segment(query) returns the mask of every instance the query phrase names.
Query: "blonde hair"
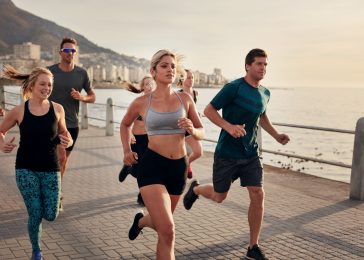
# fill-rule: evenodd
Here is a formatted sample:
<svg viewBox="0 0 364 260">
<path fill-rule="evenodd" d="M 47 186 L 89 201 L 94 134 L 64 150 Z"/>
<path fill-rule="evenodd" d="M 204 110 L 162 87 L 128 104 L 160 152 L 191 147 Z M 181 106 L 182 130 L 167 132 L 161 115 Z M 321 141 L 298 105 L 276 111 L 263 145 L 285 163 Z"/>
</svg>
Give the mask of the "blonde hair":
<svg viewBox="0 0 364 260">
<path fill-rule="evenodd" d="M 45 74 L 51 76 L 51 77 L 53 81 L 53 74 L 47 68 L 39 67 L 34 68 L 30 74 L 23 74 L 17 71 L 15 68 L 8 64 L 4 65 L 3 66 L 3 77 L 12 80 L 17 80 L 22 82 L 22 94 L 23 100 L 28 100 L 31 96 L 31 88 L 35 83 L 39 76 L 40 75 Z"/>
<path fill-rule="evenodd" d="M 184 70 L 181 64 L 181 62 L 184 57 L 184 56 L 170 51 L 165 49 L 163 49 L 158 51 L 152 56 L 151 62 L 150 69 L 154 71 L 161 60 L 164 56 L 170 56 L 175 60 L 176 64 L 176 70 L 177 74 L 180 74 L 184 72 Z"/>
</svg>

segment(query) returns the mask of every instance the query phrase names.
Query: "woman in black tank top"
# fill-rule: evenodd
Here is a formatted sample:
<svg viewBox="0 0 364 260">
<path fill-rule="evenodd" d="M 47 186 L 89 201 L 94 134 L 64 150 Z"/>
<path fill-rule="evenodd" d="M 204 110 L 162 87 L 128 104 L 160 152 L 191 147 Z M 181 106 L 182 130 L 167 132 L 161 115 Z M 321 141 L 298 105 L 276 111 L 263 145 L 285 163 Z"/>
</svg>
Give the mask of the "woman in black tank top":
<svg viewBox="0 0 364 260">
<path fill-rule="evenodd" d="M 186 133 L 186 138 L 185 140 L 188 148 L 190 148 L 189 154 L 188 157 L 188 161 L 189 163 L 187 171 L 187 176 L 190 180 L 193 176 L 192 167 L 191 168 L 191 163 L 202 156 L 203 152 L 201 141 L 197 140 L 189 135 L 190 134 Z M 197 91 L 193 89 L 194 81 L 194 76 L 191 70 L 185 69 L 185 73 L 183 73 L 180 77 L 177 85 L 181 87 L 181 88 L 180 92 L 184 92 L 189 94 L 193 99 L 196 105 L 198 92 Z"/>
<path fill-rule="evenodd" d="M 5 136 L 8 131 L 17 124 L 20 131 L 20 140 L 16 160 L 16 179 L 17 185 L 23 197 L 29 215 L 28 222 L 28 231 L 33 250 L 32 255 L 32 259 L 42 259 L 40 240 L 41 234 L 41 222 L 43 218 L 49 221 L 55 220 L 58 214 L 61 187 L 60 184 L 60 174 L 56 150 L 57 144 L 67 147 L 72 145 L 72 140 L 65 126 L 65 120 L 63 107 L 59 104 L 50 102 L 48 98 L 52 90 L 53 76 L 49 70 L 44 68 L 36 68 L 29 74 L 20 74 L 15 69 L 8 65 L 4 66 L 4 77 L 23 81 L 22 88 L 23 97 L 26 101 L 22 104 L 17 106 L 7 113 L 0 127 L 0 150 L 5 153 L 10 153 L 16 146 L 14 137 L 5 142 Z"/>
</svg>

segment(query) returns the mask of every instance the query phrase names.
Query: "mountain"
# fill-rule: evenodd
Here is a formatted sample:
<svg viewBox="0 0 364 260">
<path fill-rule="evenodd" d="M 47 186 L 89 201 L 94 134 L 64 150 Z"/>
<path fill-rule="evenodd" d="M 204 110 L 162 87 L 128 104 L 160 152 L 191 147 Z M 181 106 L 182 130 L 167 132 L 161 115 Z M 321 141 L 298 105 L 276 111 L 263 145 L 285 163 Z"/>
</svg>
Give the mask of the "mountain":
<svg viewBox="0 0 364 260">
<path fill-rule="evenodd" d="M 109 49 L 101 47 L 88 40 L 87 38 L 71 30 L 61 26 L 51 21 L 41 18 L 30 13 L 15 6 L 11 0 L 0 0 L 0 55 L 9 54 L 13 53 L 13 45 L 27 42 L 31 42 L 35 44 L 41 45 L 41 50 L 47 52 L 52 53 L 52 48 L 59 45 L 63 37 L 71 37 L 76 39 L 81 50 L 81 54 L 92 53 L 102 53 L 107 57 L 119 64 L 141 66 L 145 65 L 149 62 L 144 59 L 137 59 L 137 58 L 117 53 Z"/>
</svg>

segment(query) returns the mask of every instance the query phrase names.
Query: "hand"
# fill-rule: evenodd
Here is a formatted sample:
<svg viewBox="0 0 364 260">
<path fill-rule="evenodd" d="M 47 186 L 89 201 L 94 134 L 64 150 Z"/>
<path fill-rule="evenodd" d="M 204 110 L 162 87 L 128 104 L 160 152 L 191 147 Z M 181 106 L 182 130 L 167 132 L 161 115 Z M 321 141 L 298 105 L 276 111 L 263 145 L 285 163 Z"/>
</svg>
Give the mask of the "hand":
<svg viewBox="0 0 364 260">
<path fill-rule="evenodd" d="M 59 134 L 58 136 L 59 136 L 60 141 L 60 145 L 64 147 L 65 148 L 66 148 L 70 147 L 73 143 L 73 142 L 72 138 L 70 138 L 66 135 Z"/>
<path fill-rule="evenodd" d="M 123 161 L 125 165 L 130 166 L 134 164 L 137 164 L 138 156 L 138 154 L 132 151 L 124 153 L 124 157 Z"/>
<path fill-rule="evenodd" d="M 289 136 L 285 134 L 277 134 L 279 135 L 275 138 L 277 142 L 281 143 L 283 145 L 287 144 L 290 140 Z"/>
<path fill-rule="evenodd" d="M 186 130 L 189 134 L 193 135 L 194 128 L 193 124 L 191 120 L 187 118 L 179 118 L 178 121 L 178 126 L 181 128 Z"/>
<path fill-rule="evenodd" d="M 245 136 L 246 134 L 245 128 L 245 124 L 241 125 L 233 125 L 229 124 L 231 125 L 225 129 L 229 134 L 235 138 L 239 138 Z"/>
<path fill-rule="evenodd" d="M 72 87 L 71 93 L 70 93 L 72 97 L 73 98 L 80 101 L 83 101 L 83 96 L 79 93 L 81 92 L 79 92 L 73 88 Z"/>
<path fill-rule="evenodd" d="M 134 135 L 131 135 L 130 145 L 131 144 L 136 144 L 136 139 Z"/>
<path fill-rule="evenodd" d="M 1 151 L 5 153 L 10 153 L 17 145 L 13 143 L 15 139 L 15 137 L 14 137 L 9 141 L 4 143 L 3 147 L 1 147 Z"/>
</svg>

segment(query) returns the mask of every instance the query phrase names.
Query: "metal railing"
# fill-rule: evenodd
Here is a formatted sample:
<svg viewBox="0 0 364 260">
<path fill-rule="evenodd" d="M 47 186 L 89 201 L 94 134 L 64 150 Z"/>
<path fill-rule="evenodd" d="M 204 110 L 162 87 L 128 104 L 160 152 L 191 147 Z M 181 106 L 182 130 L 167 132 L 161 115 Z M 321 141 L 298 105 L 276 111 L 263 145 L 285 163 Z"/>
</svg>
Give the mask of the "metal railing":
<svg viewBox="0 0 364 260">
<path fill-rule="evenodd" d="M 355 131 L 349 130 L 311 126 L 281 123 L 273 123 L 273 125 L 296 128 L 307 129 L 317 131 L 323 131 L 348 134 L 355 134 L 355 139 L 353 155 L 353 161 L 352 165 L 339 162 L 335 162 L 316 158 L 270 150 L 262 148 L 262 138 L 261 129 L 259 126 L 258 141 L 262 152 L 274 154 L 289 157 L 310 161 L 351 169 L 350 194 L 350 199 L 364 200 L 364 118 L 360 118 L 358 121 L 357 126 Z M 114 122 L 113 117 L 107 115 L 111 113 L 113 116 L 113 110 L 115 106 L 112 103 L 111 97 L 109 98 L 106 107 L 106 135 L 114 135 L 114 124 L 119 122 Z M 204 141 L 212 142 L 216 143 L 217 141 L 205 137 Z M 116 106 L 123 109 L 124 107 Z"/>
<path fill-rule="evenodd" d="M 345 168 L 351 168 L 350 197 L 352 199 L 364 200 L 364 118 L 360 118 L 357 123 L 356 129 L 355 131 L 342 129 L 329 128 L 312 126 L 272 122 L 273 125 L 286 127 L 306 129 L 317 131 L 323 131 L 348 134 L 354 134 L 355 136 L 352 165 L 339 162 L 335 162 L 306 156 L 264 149 L 262 146 L 262 138 L 261 129 L 259 126 L 258 137 L 258 141 L 261 152 L 305 160 Z M 81 129 L 88 129 L 88 119 L 100 121 L 105 121 L 106 136 L 110 136 L 114 135 L 114 124 L 119 124 L 119 122 L 115 122 L 113 118 L 114 114 L 114 108 L 124 109 L 128 108 L 123 106 L 113 105 L 112 99 L 109 97 L 106 104 L 94 103 L 94 105 L 99 105 L 106 106 L 106 112 L 105 119 L 103 118 L 92 117 L 88 115 L 88 104 L 81 102 Z M 18 95 L 20 94 L 4 91 L 4 87 L 0 85 L 0 104 L 3 108 L 6 105 L 16 106 L 16 104 L 7 103 L 5 100 L 5 93 Z M 205 138 L 202 140 L 209 142 L 217 143 L 217 141 L 209 138 Z"/>
</svg>

